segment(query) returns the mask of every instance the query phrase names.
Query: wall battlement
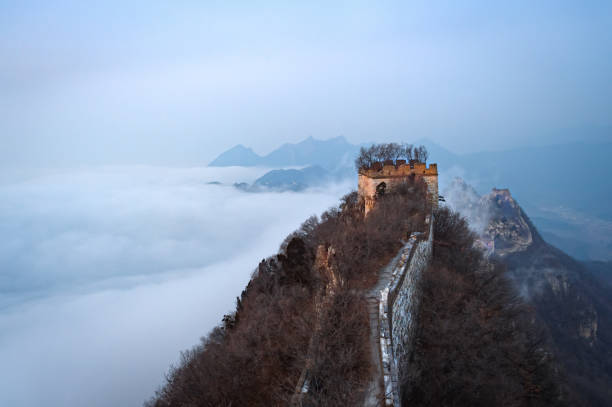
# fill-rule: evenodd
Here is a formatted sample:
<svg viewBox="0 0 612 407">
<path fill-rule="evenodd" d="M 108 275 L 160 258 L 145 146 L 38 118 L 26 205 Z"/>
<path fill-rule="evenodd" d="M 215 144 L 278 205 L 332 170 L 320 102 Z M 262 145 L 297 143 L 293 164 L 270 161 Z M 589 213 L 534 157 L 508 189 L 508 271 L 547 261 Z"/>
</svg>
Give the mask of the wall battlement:
<svg viewBox="0 0 612 407">
<path fill-rule="evenodd" d="M 363 168 L 359 170 L 359 175 L 363 175 L 372 178 L 400 177 L 404 177 L 412 175 L 431 176 L 438 176 L 437 164 L 433 163 L 428 166 L 426 163 L 418 162 L 413 160 L 407 163 L 405 160 L 398 160 L 394 163 L 391 159 L 384 162 L 375 162 L 368 168 Z"/>
<path fill-rule="evenodd" d="M 392 191 L 394 187 L 408 180 L 408 178 L 413 176 L 422 178 L 426 183 L 430 202 L 434 208 L 438 206 L 438 173 L 437 164 L 433 163 L 428 166 L 424 162 L 399 160 L 396 161 L 389 160 L 382 162 L 375 162 L 369 167 L 360 169 L 358 174 L 358 194 L 364 201 L 366 214 L 373 208 L 377 197 L 386 191 Z"/>
</svg>

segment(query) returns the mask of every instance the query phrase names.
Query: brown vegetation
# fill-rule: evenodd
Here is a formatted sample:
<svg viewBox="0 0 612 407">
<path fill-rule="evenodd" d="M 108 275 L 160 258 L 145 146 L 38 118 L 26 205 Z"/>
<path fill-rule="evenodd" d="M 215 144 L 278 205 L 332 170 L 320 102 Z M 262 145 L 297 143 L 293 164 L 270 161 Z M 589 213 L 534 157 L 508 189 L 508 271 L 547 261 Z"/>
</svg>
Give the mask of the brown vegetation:
<svg viewBox="0 0 612 407">
<path fill-rule="evenodd" d="M 606 407 L 612 405 L 612 327 L 612 288 L 605 282 L 595 276 L 579 262 L 541 240 L 523 252 L 512 253 L 504 259 L 513 280 L 520 283 L 523 289 L 532 294 L 527 298 L 538 316 L 538 322 L 549 331 L 555 354 L 567 373 L 568 383 L 582 400 L 584 405 Z M 566 280 L 562 290 L 554 290 L 552 283 L 562 281 L 562 277 Z"/>
<path fill-rule="evenodd" d="M 429 156 L 427 149 L 423 146 L 414 147 L 412 144 L 384 143 L 386 144 L 376 144 L 367 148 L 361 147 L 359 155 L 354 162 L 357 170 L 371 167 L 373 163 L 378 162 L 392 161 L 394 162 L 401 159 L 408 161 L 415 161 L 425 163 Z"/>
<path fill-rule="evenodd" d="M 368 351 L 369 341 L 368 335 L 369 323 L 365 299 L 358 293 L 344 289 L 334 297 L 333 304 L 325 311 L 321 328 L 313 356 L 313 366 L 308 373 L 309 390 L 302 401 L 302 406 L 345 406 L 356 405 L 362 396 L 362 391 L 364 386 L 371 374 L 371 369 Z"/>
<path fill-rule="evenodd" d="M 286 405 L 303 365 L 314 320 L 312 286 L 303 285 L 303 281 L 313 281 L 317 278 L 311 273 L 313 256 L 301 240 L 293 238 L 286 253 L 261 262 L 256 274 L 239 300 L 236 313 L 225 317 L 223 326 L 214 329 L 199 347 L 184 353 L 179 367 L 173 369 L 168 376 L 166 385 L 158 392 L 156 400 L 149 403 L 154 406 L 177 406 Z"/>
<path fill-rule="evenodd" d="M 381 196 L 375 210 L 367 217 L 363 217 L 363 202 L 359 202 L 356 192 L 346 195 L 339 206 L 323 213 L 320 220 L 313 216 L 283 242 L 279 254 L 262 261 L 237 303 L 236 312 L 224 317 L 223 324 L 213 330 L 200 346 L 183 353 L 181 363 L 169 372 L 166 383 L 146 405 L 153 406 L 274 406 L 287 405 L 294 395 L 295 387 L 309 360 L 308 378 L 309 390 L 302 401 L 304 405 L 357 405 L 370 375 L 369 325 L 366 306 L 362 291 L 376 280 L 378 270 L 393 257 L 411 231 L 422 229 L 423 214 L 427 212 L 424 182 L 412 178 L 392 193 Z M 330 277 L 313 266 L 318 245 L 334 248 L 328 265 L 339 285 L 331 294 L 326 289 Z"/>
<path fill-rule="evenodd" d="M 545 345 L 543 335 L 534 324 L 533 314 L 517 296 L 500 265 L 483 263 L 481 253 L 473 247 L 474 238 L 464 219 L 445 208 L 436 212 L 435 221 L 433 263 L 424 274 L 422 284 L 422 301 L 418 319 L 419 328 L 412 360 L 401 368 L 403 380 L 402 387 L 402 401 L 405 406 L 523 406 L 568 405 L 568 397 L 563 388 L 560 376 Z"/>
</svg>

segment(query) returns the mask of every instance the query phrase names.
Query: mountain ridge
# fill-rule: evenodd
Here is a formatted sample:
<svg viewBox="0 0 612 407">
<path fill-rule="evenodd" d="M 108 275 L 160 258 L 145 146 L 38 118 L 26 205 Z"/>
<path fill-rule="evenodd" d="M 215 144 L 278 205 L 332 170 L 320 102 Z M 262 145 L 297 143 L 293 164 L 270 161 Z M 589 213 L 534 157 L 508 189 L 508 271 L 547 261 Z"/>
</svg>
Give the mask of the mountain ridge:
<svg viewBox="0 0 612 407">
<path fill-rule="evenodd" d="M 239 144 L 222 153 L 209 164 L 209 166 L 265 166 L 269 167 L 298 166 L 313 166 L 317 165 L 331 172 L 347 164 L 352 164 L 352 155 L 357 153 L 359 147 L 351 144 L 342 136 L 320 141 L 311 136 L 300 142 L 284 144 L 265 155 L 259 155 L 249 148 Z"/>
</svg>

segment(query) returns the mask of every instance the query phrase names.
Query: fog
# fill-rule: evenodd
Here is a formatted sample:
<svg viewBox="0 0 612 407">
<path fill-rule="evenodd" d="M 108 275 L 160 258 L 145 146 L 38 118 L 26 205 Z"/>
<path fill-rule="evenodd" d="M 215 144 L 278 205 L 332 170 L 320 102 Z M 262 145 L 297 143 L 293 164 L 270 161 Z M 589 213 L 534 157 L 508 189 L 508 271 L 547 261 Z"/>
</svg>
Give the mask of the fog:
<svg viewBox="0 0 612 407">
<path fill-rule="evenodd" d="M 29 175 L 0 184 L 0 280 L 0 360 L 4 361 L 0 381 L 0 405 L 23 406 L 89 406 L 140 405 L 160 385 L 169 366 L 179 358 L 179 351 L 193 346 L 231 309 L 260 259 L 276 252 L 283 238 L 311 214 L 318 214 L 336 203 L 351 185 L 331 185 L 324 190 L 301 193 L 243 193 L 228 185 L 235 181 L 251 181 L 266 169 L 171 168 L 131 166 L 81 169 Z M 227 185 L 207 185 L 214 180 Z"/>
<path fill-rule="evenodd" d="M 445 200 L 445 206 L 447 206 L 452 210 L 457 212 L 466 219 L 470 228 L 479 235 L 483 234 L 490 222 L 492 215 L 490 207 L 482 203 L 482 196 L 478 194 L 474 188 L 459 176 L 452 178 L 452 181 L 448 182 L 449 177 L 445 176 L 440 184 L 442 193 Z M 461 173 L 455 168 L 450 170 L 456 173 Z"/>
</svg>

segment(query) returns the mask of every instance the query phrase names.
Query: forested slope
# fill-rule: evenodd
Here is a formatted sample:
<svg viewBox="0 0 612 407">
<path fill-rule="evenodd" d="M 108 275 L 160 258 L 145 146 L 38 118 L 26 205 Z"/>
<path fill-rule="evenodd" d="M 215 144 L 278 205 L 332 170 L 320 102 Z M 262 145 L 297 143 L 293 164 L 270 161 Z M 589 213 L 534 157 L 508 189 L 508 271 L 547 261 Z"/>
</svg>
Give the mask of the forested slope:
<svg viewBox="0 0 612 407">
<path fill-rule="evenodd" d="M 421 181 L 412 179 L 393 193 L 380 197 L 375 210 L 366 217 L 355 192 L 344 197 L 339 206 L 309 219 L 281 245 L 279 253 L 261 261 L 250 282 L 237 301 L 236 311 L 225 316 L 222 323 L 203 339 L 201 344 L 183 354 L 181 363 L 169 372 L 167 382 L 146 405 L 154 406 L 282 406 L 290 403 L 295 393 L 295 385 L 308 364 L 309 389 L 302 399 L 302 405 L 346 406 L 359 404 L 370 376 L 369 324 L 364 292 L 375 281 L 379 269 L 390 261 L 402 245 L 402 241 L 414 230 L 421 230 L 426 212 L 425 186 Z"/>
</svg>

